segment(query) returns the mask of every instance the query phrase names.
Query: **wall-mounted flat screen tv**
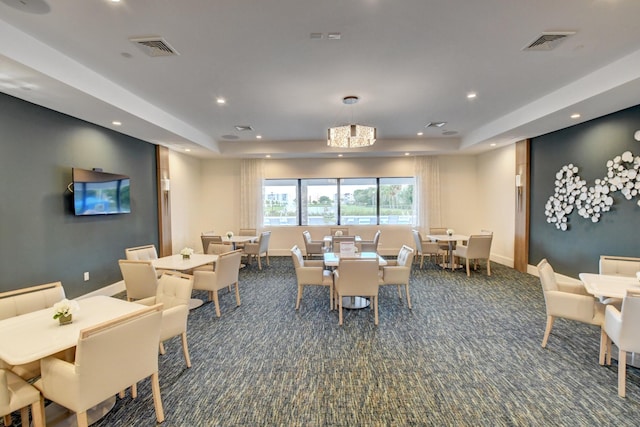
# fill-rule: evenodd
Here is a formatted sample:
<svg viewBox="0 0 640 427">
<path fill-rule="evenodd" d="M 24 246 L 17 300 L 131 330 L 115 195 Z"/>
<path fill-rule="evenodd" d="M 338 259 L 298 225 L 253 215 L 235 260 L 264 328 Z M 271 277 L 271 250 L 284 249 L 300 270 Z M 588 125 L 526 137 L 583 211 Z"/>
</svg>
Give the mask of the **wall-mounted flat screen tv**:
<svg viewBox="0 0 640 427">
<path fill-rule="evenodd" d="M 128 176 L 110 173 L 94 170 L 89 170 L 77 168 L 72 168 L 73 190 L 73 202 L 75 215 L 102 215 L 131 213 L 130 196 L 130 180 Z"/>
</svg>

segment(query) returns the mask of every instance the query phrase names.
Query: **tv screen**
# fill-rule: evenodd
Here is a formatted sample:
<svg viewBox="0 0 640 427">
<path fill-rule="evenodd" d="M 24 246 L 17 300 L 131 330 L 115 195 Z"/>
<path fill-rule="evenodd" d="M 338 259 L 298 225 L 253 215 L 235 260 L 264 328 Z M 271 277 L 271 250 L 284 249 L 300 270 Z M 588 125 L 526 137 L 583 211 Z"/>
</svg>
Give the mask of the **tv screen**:
<svg viewBox="0 0 640 427">
<path fill-rule="evenodd" d="M 128 176 L 92 170 L 73 168 L 72 172 L 73 180 L 73 202 L 75 215 L 101 215 L 131 213 L 130 200 L 130 180 Z"/>
</svg>

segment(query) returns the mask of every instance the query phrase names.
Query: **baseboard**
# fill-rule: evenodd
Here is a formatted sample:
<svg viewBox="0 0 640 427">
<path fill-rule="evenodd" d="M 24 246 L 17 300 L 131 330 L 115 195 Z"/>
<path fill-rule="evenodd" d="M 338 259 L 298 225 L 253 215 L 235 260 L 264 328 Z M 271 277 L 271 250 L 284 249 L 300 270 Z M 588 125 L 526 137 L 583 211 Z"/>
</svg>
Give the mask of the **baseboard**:
<svg viewBox="0 0 640 427">
<path fill-rule="evenodd" d="M 101 295 L 112 296 L 125 291 L 125 285 L 123 280 L 115 283 L 104 287 L 83 295 L 76 299 L 82 299 L 90 297 L 95 296 Z"/>
</svg>

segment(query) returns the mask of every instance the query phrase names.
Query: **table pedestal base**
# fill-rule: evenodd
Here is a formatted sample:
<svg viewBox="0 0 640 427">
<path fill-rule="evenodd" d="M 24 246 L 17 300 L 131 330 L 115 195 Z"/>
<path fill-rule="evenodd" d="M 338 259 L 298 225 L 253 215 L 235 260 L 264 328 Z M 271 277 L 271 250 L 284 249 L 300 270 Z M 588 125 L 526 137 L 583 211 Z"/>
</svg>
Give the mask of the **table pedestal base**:
<svg viewBox="0 0 640 427">
<path fill-rule="evenodd" d="M 350 309 L 362 309 L 367 307 L 370 305 L 370 301 L 366 298 L 360 297 L 343 297 L 342 304 L 343 308 Z"/>
</svg>

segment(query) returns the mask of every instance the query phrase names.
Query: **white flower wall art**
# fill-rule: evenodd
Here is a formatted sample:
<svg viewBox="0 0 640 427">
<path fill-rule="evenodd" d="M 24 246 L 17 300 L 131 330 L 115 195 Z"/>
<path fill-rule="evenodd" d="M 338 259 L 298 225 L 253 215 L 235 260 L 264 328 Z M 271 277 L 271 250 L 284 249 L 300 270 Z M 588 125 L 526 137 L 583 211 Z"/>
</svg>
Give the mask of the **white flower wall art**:
<svg viewBox="0 0 640 427">
<path fill-rule="evenodd" d="M 556 174 L 554 195 L 549 198 L 545 205 L 545 213 L 548 223 L 563 231 L 568 230 L 568 217 L 575 209 L 580 216 L 596 223 L 604 213 L 609 211 L 614 203 L 614 196 L 617 191 L 628 200 L 637 199 L 638 207 L 640 204 L 640 156 L 634 156 L 629 150 L 606 162 L 607 172 L 606 176 L 600 179 L 596 179 L 593 186 L 588 187 L 585 180 L 580 177 L 578 167 L 572 164 L 564 165 Z"/>
</svg>

